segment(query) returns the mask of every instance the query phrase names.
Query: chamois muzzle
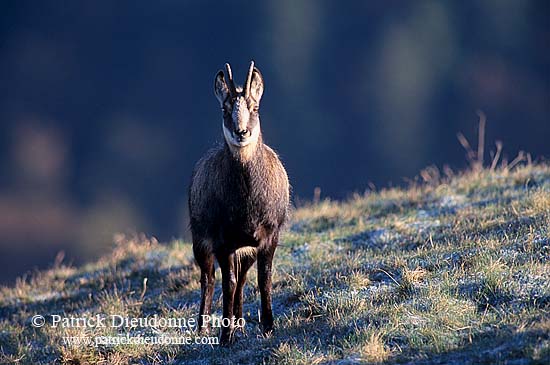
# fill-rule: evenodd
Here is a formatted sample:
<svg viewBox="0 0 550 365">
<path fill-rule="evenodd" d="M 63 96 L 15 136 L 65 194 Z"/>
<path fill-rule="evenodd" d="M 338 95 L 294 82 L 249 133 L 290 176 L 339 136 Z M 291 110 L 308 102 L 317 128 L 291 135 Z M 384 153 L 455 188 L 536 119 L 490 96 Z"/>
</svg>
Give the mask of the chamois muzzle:
<svg viewBox="0 0 550 365">
<path fill-rule="evenodd" d="M 245 130 L 239 130 L 235 131 L 235 133 L 239 140 L 241 141 L 243 140 L 250 134 L 248 129 L 243 129 Z"/>
</svg>

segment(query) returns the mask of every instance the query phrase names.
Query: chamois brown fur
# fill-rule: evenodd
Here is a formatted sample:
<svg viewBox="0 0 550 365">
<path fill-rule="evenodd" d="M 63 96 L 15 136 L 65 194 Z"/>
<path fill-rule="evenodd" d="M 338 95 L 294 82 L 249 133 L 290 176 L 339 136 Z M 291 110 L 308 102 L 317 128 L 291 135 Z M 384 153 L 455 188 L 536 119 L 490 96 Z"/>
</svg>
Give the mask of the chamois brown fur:
<svg viewBox="0 0 550 365">
<path fill-rule="evenodd" d="M 194 256 L 201 270 L 201 301 L 198 325 L 201 332 L 209 331 L 203 317 L 211 314 L 211 309 L 215 278 L 214 259 L 218 262 L 222 273 L 223 303 L 223 318 L 242 318 L 243 292 L 248 269 L 258 260 L 258 281 L 261 297 L 261 320 L 264 333 L 272 332 L 273 320 L 271 305 L 271 272 L 273 256 L 278 243 L 279 232 L 287 217 L 289 205 L 289 184 L 286 172 L 276 153 L 263 143 L 259 120 L 259 104 L 263 91 L 263 80 L 258 69 L 252 63 L 243 89 L 234 86 L 230 66 L 226 65 L 226 76 L 221 70 L 216 76 L 215 91 L 223 111 L 224 142 L 211 150 L 198 162 L 193 173 L 189 194 L 190 227 L 192 234 Z M 232 341 L 234 328 L 233 325 L 221 328 L 221 342 L 226 345 Z"/>
</svg>

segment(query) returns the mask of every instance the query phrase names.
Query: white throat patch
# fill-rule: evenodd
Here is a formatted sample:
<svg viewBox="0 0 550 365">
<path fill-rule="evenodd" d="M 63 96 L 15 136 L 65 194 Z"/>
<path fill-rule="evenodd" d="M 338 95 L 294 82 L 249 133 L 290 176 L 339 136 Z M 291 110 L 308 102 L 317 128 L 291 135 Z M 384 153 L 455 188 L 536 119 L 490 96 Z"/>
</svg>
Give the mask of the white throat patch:
<svg viewBox="0 0 550 365">
<path fill-rule="evenodd" d="M 260 124 L 259 120 L 256 125 L 250 132 L 250 136 L 245 140 L 241 142 L 235 139 L 232 132 L 226 128 L 226 127 L 222 119 L 222 126 L 224 137 L 232 153 L 236 154 L 242 159 L 247 160 L 251 157 L 257 146 L 260 134 Z"/>
</svg>

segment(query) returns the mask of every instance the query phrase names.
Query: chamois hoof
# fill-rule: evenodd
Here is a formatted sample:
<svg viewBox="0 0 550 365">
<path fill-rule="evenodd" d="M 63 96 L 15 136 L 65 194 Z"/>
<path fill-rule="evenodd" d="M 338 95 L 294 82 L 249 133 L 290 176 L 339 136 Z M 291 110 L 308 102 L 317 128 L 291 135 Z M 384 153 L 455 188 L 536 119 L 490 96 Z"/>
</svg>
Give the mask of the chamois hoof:
<svg viewBox="0 0 550 365">
<path fill-rule="evenodd" d="M 262 334 L 264 338 L 268 338 L 272 337 L 273 333 L 273 326 L 264 326 L 262 330 Z"/>
<path fill-rule="evenodd" d="M 222 332 L 222 333 L 220 336 L 220 345 L 226 347 L 227 347 L 235 343 L 235 339 L 234 332 L 226 333 Z"/>
</svg>

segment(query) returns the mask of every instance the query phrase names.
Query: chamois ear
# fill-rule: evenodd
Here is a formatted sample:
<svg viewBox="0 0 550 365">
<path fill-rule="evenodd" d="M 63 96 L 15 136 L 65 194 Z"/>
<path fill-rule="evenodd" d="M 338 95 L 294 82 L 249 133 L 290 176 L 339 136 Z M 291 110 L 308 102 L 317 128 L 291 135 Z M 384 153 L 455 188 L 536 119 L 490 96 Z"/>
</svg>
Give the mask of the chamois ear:
<svg viewBox="0 0 550 365">
<path fill-rule="evenodd" d="M 225 80 L 224 72 L 221 69 L 216 75 L 214 85 L 214 92 L 221 105 L 223 105 L 229 94 L 229 88 Z"/>
<path fill-rule="evenodd" d="M 264 83 L 263 78 L 258 68 L 254 67 L 251 77 L 250 84 L 250 96 L 255 102 L 259 104 L 264 90 Z"/>
</svg>

